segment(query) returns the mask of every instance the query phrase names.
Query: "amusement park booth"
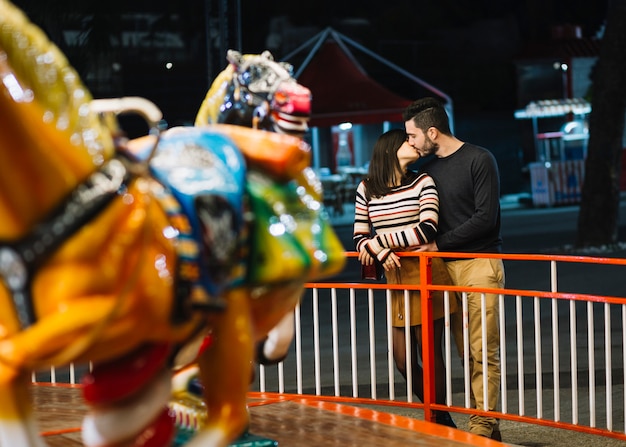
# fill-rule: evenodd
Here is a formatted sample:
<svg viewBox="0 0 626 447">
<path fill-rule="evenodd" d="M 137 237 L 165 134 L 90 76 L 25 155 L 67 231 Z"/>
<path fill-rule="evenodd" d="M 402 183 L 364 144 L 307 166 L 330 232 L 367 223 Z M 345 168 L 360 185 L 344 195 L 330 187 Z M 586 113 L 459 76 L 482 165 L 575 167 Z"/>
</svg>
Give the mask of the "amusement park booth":
<svg viewBox="0 0 626 447">
<path fill-rule="evenodd" d="M 590 104 L 584 99 L 574 98 L 572 99 L 531 101 L 525 108 L 515 111 L 515 119 L 530 120 L 532 124 L 535 160 L 528 164 L 533 205 L 538 206 L 548 206 L 578 203 L 581 199 L 585 160 L 587 155 L 588 129 L 587 117 L 591 110 Z M 554 128 L 546 129 L 541 127 L 541 121 L 549 121 Z"/>
</svg>

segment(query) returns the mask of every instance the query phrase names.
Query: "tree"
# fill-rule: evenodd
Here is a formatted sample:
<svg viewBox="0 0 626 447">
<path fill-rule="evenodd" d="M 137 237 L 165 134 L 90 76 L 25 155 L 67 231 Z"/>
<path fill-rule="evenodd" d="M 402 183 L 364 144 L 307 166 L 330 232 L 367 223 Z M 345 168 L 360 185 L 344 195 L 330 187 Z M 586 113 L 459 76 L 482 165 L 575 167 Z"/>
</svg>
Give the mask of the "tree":
<svg viewBox="0 0 626 447">
<path fill-rule="evenodd" d="M 588 153 L 585 165 L 585 176 L 578 222 L 576 244 L 577 248 L 611 246 L 617 244 L 621 164 L 626 106 L 626 32 L 626 0 L 610 0 L 607 12 L 606 26 L 599 58 L 595 67 L 592 82 L 592 110 L 589 116 L 589 138 Z"/>
</svg>

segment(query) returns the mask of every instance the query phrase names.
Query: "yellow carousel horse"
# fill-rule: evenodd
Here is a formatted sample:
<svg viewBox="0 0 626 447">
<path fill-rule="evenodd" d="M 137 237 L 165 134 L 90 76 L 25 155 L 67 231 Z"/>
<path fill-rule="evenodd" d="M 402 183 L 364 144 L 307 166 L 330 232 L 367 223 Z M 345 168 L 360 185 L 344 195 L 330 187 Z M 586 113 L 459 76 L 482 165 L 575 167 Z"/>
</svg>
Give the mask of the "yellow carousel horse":
<svg viewBox="0 0 626 447">
<path fill-rule="evenodd" d="M 299 137 L 226 123 L 158 131 L 158 109 L 143 99 L 94 100 L 60 51 L 11 2 L 0 0 L 0 295 L 0 447 L 45 447 L 38 434 L 29 396 L 29 372 L 67 364 L 93 362 L 93 370 L 84 380 L 83 394 L 90 410 L 83 424 L 83 443 L 90 447 L 130 445 L 161 447 L 172 445 L 173 421 L 169 409 L 172 370 L 193 362 L 199 367 L 207 413 L 207 421 L 189 446 L 225 446 L 238 437 L 248 425 L 246 399 L 255 347 L 297 304 L 305 282 L 338 272 L 343 266 L 343 248 L 330 227 L 321 204 L 321 185 L 308 168 L 310 149 Z M 154 134 L 129 142 L 121 138 L 115 117 L 125 112 L 139 112 L 152 124 Z M 252 117 L 262 123 L 261 110 L 263 106 Z M 198 350 L 202 340 L 211 342 Z"/>
</svg>

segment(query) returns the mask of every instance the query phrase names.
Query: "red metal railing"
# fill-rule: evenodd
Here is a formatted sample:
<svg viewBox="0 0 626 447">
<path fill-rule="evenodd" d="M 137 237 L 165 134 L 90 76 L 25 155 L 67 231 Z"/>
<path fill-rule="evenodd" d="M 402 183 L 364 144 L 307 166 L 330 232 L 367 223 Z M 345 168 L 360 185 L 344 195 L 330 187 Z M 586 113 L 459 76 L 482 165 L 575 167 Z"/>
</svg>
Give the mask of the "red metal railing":
<svg viewBox="0 0 626 447">
<path fill-rule="evenodd" d="M 307 293 L 296 312 L 295 354 L 276 367 L 261 367 L 256 391 L 268 392 L 273 381 L 277 382 L 276 392 L 315 395 L 318 399 L 415 407 L 423 410 L 425 419 L 430 420 L 433 409 L 469 414 L 486 414 L 503 419 L 567 429 L 626 440 L 624 432 L 624 372 L 626 364 L 626 301 L 624 297 L 606 294 L 559 291 L 559 273 L 557 267 L 575 265 L 580 272 L 598 280 L 600 289 L 611 285 L 605 279 L 616 277 L 616 284 L 626 273 L 626 260 L 586 256 L 438 253 L 404 253 L 400 255 L 421 257 L 421 278 L 430 278 L 430 259 L 435 257 L 474 258 L 500 258 L 506 263 L 548 264 L 549 268 L 545 289 L 533 288 L 534 281 L 528 281 L 529 288 L 489 289 L 434 285 L 427 281 L 417 285 L 391 285 L 361 281 L 336 283 L 328 282 L 307 284 Z M 423 324 L 424 402 L 413 403 L 411 385 L 403 381 L 393 369 L 389 323 L 387 318 L 387 340 L 382 342 L 377 335 L 376 310 L 384 308 L 374 302 L 386 299 L 389 304 L 389 290 L 420 290 L 422 298 L 437 290 L 443 291 L 448 300 L 458 292 L 465 307 L 468 292 L 499 295 L 502 378 L 498 411 L 487 412 L 470 408 L 467 356 L 461 360 L 464 372 L 453 377 L 450 371 L 456 359 L 453 354 L 448 313 L 445 318 L 444 348 L 447 371 L 448 402 L 444 405 L 434 403 L 432 325 Z M 432 321 L 431 299 L 422 299 L 423 321 Z M 405 395 L 395 396 L 396 382 L 407 387 Z M 388 372 L 388 390 L 385 396 L 380 396 L 385 380 L 379 378 Z M 367 318 L 359 318 L 357 308 L 366 308 Z M 597 273 L 596 269 L 603 266 L 611 269 L 610 273 Z M 593 289 L 592 281 L 584 281 L 586 289 Z M 375 358 L 382 350 L 387 361 Z M 369 363 L 368 371 L 362 368 L 363 361 Z M 347 256 L 355 259 L 356 253 L 350 252 Z M 359 336 L 365 330 L 369 337 Z M 351 397 L 345 394 L 351 388 Z"/>
<path fill-rule="evenodd" d="M 474 258 L 479 257 L 503 259 L 508 283 L 504 289 L 487 289 L 434 285 L 428 280 L 420 284 L 388 285 L 383 282 L 364 282 L 355 277 L 355 282 L 322 282 L 308 284 L 301 302 L 295 310 L 295 337 L 292 351 L 280 365 L 259 368 L 250 395 L 286 397 L 301 396 L 314 400 L 422 409 L 425 419 L 430 421 L 433 410 L 445 410 L 461 414 L 487 414 L 501 419 L 564 429 L 625 440 L 626 304 L 624 281 L 626 274 L 626 260 L 606 257 L 514 254 L 486 255 L 455 253 L 400 253 L 404 256 L 421 257 L 421 278 L 430 278 L 430 260 L 435 257 Z M 448 303 L 458 293 L 463 307 L 467 305 L 467 292 L 493 293 L 499 296 L 501 381 L 498 411 L 487 412 L 470 408 L 467 357 L 460 358 L 453 349 L 453 338 L 450 333 L 450 313 L 445 313 L 444 356 L 447 367 L 446 376 L 447 400 L 445 404 L 434 404 L 432 324 L 422 325 L 425 394 L 423 402 L 414 402 L 410 383 L 406 383 L 395 369 L 392 353 L 390 310 L 390 290 L 420 290 L 422 298 L 437 290 L 442 290 Z M 69 369 L 53 370 L 48 374 L 33 374 L 33 382 L 75 382 L 82 372 Z M 432 312 L 430 299 L 422 299 L 423 321 L 431 321 Z M 357 263 L 355 252 L 348 252 L 349 262 Z"/>
</svg>

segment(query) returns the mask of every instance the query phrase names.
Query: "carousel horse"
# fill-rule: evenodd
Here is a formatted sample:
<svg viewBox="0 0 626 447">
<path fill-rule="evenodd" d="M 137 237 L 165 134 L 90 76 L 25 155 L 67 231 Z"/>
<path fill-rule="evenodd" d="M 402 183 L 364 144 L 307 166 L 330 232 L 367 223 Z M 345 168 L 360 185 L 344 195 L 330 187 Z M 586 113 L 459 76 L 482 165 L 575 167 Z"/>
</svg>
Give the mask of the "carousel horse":
<svg viewBox="0 0 626 447">
<path fill-rule="evenodd" d="M 268 50 L 260 54 L 242 54 L 234 50 L 228 50 L 227 55 L 228 65 L 215 79 L 206 95 L 196 116 L 195 125 L 200 126 L 211 124 L 224 123 L 302 137 L 308 129 L 308 123 L 311 111 L 311 94 L 309 89 L 297 83 L 293 76 L 293 67 L 289 63 L 276 61 Z"/>
<path fill-rule="evenodd" d="M 195 125 L 199 127 L 210 125 L 226 131 L 242 145 L 248 146 L 245 140 L 250 128 L 263 130 L 302 138 L 307 129 L 310 116 L 310 91 L 296 82 L 293 76 L 293 67 L 285 62 L 276 62 L 269 51 L 258 54 L 245 54 L 230 49 L 227 54 L 228 65 L 216 78 L 206 95 L 196 116 Z M 206 390 L 198 378 L 199 372 L 197 365 L 189 364 L 176 371 L 173 381 L 173 396 L 171 407 L 176 416 L 177 427 L 182 443 L 190 436 L 194 435 L 205 423 L 207 416 L 201 397 Z M 286 357 L 294 335 L 294 312 L 286 312 L 279 323 L 268 331 L 265 337 L 257 342 L 255 361 L 265 365 L 278 363 Z M 290 167 L 280 165 L 277 159 L 270 164 L 283 172 Z M 309 168 L 296 165 L 296 171 Z M 248 440 L 245 435 L 240 442 Z M 298 291 L 294 296 L 300 296 Z"/>
<path fill-rule="evenodd" d="M 190 442 L 190 446 L 226 446 L 244 431 L 248 423 L 246 400 L 255 345 L 298 303 L 305 282 L 338 272 L 343 266 L 343 248 L 328 223 L 321 202 L 321 184 L 308 168 L 310 149 L 299 137 L 229 124 L 160 129 L 158 109 L 143 99 L 94 100 L 61 52 L 10 1 L 0 0 L 0 267 L 0 447 L 42 447 L 46 445 L 38 434 L 29 393 L 30 372 L 73 363 L 93 363 L 93 369 L 83 380 L 83 398 L 90 409 L 83 423 L 83 442 L 87 447 L 132 446 L 163 447 L 171 445 L 175 425 L 170 410 L 172 369 L 197 364 L 207 412 L 202 428 Z M 141 113 L 150 123 L 151 135 L 126 142 L 117 126 L 116 115 L 129 112 Z"/>
<path fill-rule="evenodd" d="M 221 123 L 265 130 L 302 138 L 308 129 L 311 107 L 311 94 L 309 90 L 296 82 L 293 76 L 293 66 L 286 62 L 275 61 L 271 53 L 266 51 L 261 54 L 244 54 L 230 49 L 227 53 L 228 65 L 216 78 L 206 95 L 196 116 L 195 125 L 202 126 Z M 288 312 L 280 323 L 270 330 L 265 339 L 257 344 L 256 353 L 256 361 L 265 365 L 278 363 L 285 358 L 293 337 L 294 324 L 292 312 Z"/>
</svg>

